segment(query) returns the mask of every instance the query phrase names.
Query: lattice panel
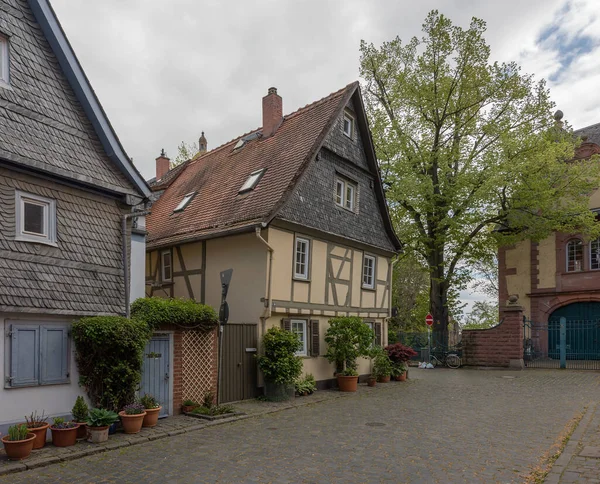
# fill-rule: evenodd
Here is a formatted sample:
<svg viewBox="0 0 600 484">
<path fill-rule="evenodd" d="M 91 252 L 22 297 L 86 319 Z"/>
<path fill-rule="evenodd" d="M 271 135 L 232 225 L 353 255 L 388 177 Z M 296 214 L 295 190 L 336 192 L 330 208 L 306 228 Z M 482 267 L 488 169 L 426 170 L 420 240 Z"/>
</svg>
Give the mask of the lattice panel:
<svg viewBox="0 0 600 484">
<path fill-rule="evenodd" d="M 215 332 L 184 331 L 182 335 L 182 394 L 184 399 L 191 399 L 201 403 L 206 392 L 213 390 L 213 375 L 216 374 L 216 364 L 214 350 L 214 344 Z"/>
</svg>

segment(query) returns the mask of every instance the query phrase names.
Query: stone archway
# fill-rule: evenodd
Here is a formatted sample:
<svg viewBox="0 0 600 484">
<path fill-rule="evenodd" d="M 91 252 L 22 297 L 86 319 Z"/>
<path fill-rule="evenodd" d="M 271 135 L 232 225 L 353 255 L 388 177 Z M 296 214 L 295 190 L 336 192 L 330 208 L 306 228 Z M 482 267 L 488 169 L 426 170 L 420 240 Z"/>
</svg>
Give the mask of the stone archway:
<svg viewBox="0 0 600 484">
<path fill-rule="evenodd" d="M 600 302 L 594 301 L 580 301 L 564 305 L 557 308 L 548 316 L 548 356 L 552 358 L 559 358 L 559 321 L 563 316 L 566 320 L 566 333 L 567 359 L 576 360 L 600 360 Z"/>
</svg>

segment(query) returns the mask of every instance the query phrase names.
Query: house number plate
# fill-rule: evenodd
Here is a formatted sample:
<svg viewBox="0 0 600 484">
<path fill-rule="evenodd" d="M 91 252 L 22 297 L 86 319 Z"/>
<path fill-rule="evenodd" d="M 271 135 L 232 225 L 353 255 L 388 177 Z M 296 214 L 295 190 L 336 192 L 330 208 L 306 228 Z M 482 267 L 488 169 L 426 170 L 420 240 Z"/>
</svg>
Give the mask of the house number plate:
<svg viewBox="0 0 600 484">
<path fill-rule="evenodd" d="M 257 348 L 247 348 L 244 350 L 248 353 L 253 353 L 257 352 Z"/>
</svg>

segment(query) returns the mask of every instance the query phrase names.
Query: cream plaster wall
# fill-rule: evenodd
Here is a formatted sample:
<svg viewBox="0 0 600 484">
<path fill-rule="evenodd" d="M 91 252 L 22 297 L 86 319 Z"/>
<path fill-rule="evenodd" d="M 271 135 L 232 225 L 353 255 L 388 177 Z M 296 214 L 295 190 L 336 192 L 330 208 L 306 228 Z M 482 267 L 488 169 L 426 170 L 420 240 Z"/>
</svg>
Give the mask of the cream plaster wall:
<svg viewBox="0 0 600 484">
<path fill-rule="evenodd" d="M 311 283 L 310 302 L 314 304 L 325 304 L 325 288 L 327 256 L 327 245 L 325 242 L 314 239 L 312 243 Z"/>
<path fill-rule="evenodd" d="M 538 288 L 554 288 L 556 284 L 556 238 L 554 234 L 541 241 L 538 246 L 538 281 L 539 279 Z"/>
<path fill-rule="evenodd" d="M 273 257 L 272 284 L 272 298 L 279 300 L 291 300 L 291 292 L 293 260 L 294 233 L 269 228 L 266 235 L 268 242 L 274 250 Z"/>
<path fill-rule="evenodd" d="M 589 200 L 589 208 L 591 209 L 600 208 L 600 190 L 596 189 L 592 194 Z"/>
<path fill-rule="evenodd" d="M 531 315 L 530 298 L 525 295 L 531 292 L 531 248 L 530 241 L 526 240 L 516 244 L 514 248 L 506 250 L 506 269 L 517 268 L 517 274 L 506 276 L 507 290 L 509 296 L 515 294 L 519 296 L 519 303 L 525 310 L 526 315 Z"/>
</svg>

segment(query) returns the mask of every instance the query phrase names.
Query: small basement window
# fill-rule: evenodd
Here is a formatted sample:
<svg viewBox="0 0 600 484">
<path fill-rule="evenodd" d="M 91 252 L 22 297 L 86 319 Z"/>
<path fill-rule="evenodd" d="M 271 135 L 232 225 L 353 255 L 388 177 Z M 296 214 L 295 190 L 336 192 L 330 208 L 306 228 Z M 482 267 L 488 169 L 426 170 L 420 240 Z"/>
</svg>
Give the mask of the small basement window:
<svg viewBox="0 0 600 484">
<path fill-rule="evenodd" d="M 174 212 L 178 212 L 183 211 L 193 198 L 194 197 L 196 192 L 192 192 L 187 194 L 186 194 L 179 204 L 178 205 L 174 210 Z"/>
<path fill-rule="evenodd" d="M 0 34 L 0 85 L 4 83 L 4 84 L 9 85 L 9 45 L 8 38 Z"/>
<path fill-rule="evenodd" d="M 350 138 L 353 139 L 354 129 L 354 118 L 350 113 L 346 112 L 344 112 L 343 123 L 343 130 L 345 135 Z"/>
<path fill-rule="evenodd" d="M 56 245 L 56 201 L 39 196 L 19 191 L 16 191 L 16 240 L 43 243 L 52 245 Z"/>
<path fill-rule="evenodd" d="M 250 174 L 248 178 L 245 182 L 240 189 L 238 193 L 241 194 L 253 190 L 257 185 L 264 174 L 265 170 L 264 168 L 255 171 Z"/>
</svg>

